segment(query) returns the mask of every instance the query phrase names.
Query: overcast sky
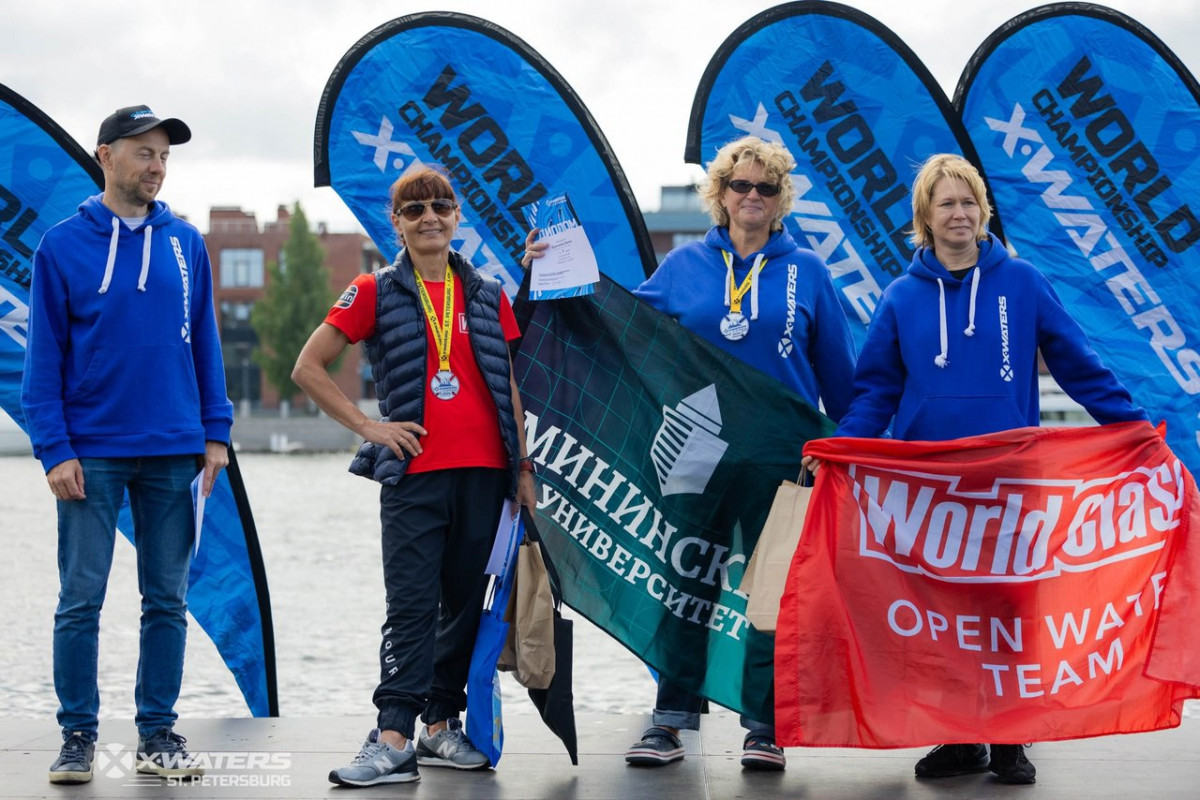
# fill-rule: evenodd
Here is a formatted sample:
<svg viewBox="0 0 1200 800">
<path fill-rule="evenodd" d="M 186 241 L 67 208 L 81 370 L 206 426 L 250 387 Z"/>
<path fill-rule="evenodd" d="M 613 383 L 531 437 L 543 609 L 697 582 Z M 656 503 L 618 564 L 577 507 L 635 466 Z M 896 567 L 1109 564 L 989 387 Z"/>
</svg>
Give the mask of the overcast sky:
<svg viewBox="0 0 1200 800">
<path fill-rule="evenodd" d="M 199 0 L 192 3 L 132 0 L 86 3 L 57 0 L 0 0 L 0 81 L 41 108 L 90 151 L 101 119 L 119 106 L 146 102 L 161 116 L 178 116 L 192 126 L 194 141 L 175 149 L 161 198 L 206 231 L 210 205 L 239 205 L 271 220 L 278 204 L 300 201 L 313 221 L 326 221 L 334 231 L 358 230 L 357 222 L 331 188 L 313 188 L 312 147 L 316 109 L 329 74 L 348 49 L 364 34 L 393 18 L 428 10 L 460 11 L 494 21 L 528 43 L 562 74 L 592 113 L 613 148 L 644 210 L 657 209 L 661 185 L 692 182 L 700 171 L 682 161 L 688 116 L 699 79 L 716 49 L 740 24 L 777 3 L 727 0 L 519 0 L 449 0 L 435 4 L 405 0 Z M 1019 0 L 855 0 L 849 3 L 888 26 L 922 59 L 949 96 L 970 55 L 997 26 L 1040 3 Z M 1106 4 L 1131 15 L 1159 36 L 1194 71 L 1200 70 L 1200 17 L 1196 0 L 1114 0 Z"/>
</svg>

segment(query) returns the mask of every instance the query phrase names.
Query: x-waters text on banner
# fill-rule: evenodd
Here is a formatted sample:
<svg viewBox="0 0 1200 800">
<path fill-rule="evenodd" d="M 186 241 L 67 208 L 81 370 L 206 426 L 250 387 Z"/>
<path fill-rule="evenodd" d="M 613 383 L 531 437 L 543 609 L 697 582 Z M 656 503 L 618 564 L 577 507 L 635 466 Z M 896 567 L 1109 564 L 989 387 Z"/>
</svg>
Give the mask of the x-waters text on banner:
<svg viewBox="0 0 1200 800">
<path fill-rule="evenodd" d="M 1100 6 L 1061 3 L 1025 12 L 996 31 L 973 56 L 956 91 L 955 103 L 982 159 L 1011 246 L 1039 267 L 1089 337 L 1094 348 L 1154 420 L 1166 420 L 1169 445 L 1193 471 L 1200 470 L 1200 358 L 1200 219 L 1193 205 L 1200 190 L 1200 160 L 1193 140 L 1200 125 L 1200 85 L 1174 54 L 1148 30 L 1122 14 Z"/>
<path fill-rule="evenodd" d="M 824 461 L 783 598 L 777 635 L 777 723 L 780 744 L 870 747 L 903 747 L 977 741 L 1028 742 L 1146 731 L 1179 725 L 1183 699 L 1200 696 L 1200 667 L 1193 621 L 1199 602 L 1200 547 L 1189 541 L 1200 525 L 1194 480 L 1157 431 L 1144 422 L 1081 429 L 1024 429 L 938 443 L 834 438 L 812 443 L 804 451 Z"/>
<path fill-rule="evenodd" d="M 783 221 L 797 242 L 816 251 L 826 262 L 858 346 L 886 286 L 905 271 L 914 252 L 907 233 L 911 226 L 910 166 L 938 152 L 962 153 L 975 161 L 971 143 L 938 83 L 911 50 L 890 30 L 866 14 L 838 3 L 792 2 L 766 10 L 740 26 L 720 47 L 702 77 L 692 108 L 685 159 L 695 163 L 707 161 L 724 143 L 747 134 L 784 145 L 798 162 L 792 174 L 796 200 Z"/>
<path fill-rule="evenodd" d="M 649 234 L 619 165 L 590 114 L 559 74 L 535 51 L 517 37 L 486 20 L 450 12 L 426 12 L 397 18 L 368 33 L 345 54 L 330 76 L 318 111 L 314 152 L 316 185 L 332 185 L 386 256 L 393 257 L 399 246 L 385 209 L 390 185 L 409 170 L 438 165 L 449 172 L 464 215 L 452 246 L 482 272 L 500 280 L 512 298 L 523 277 L 520 265 L 526 232 L 522 209 L 534 202 L 569 190 L 579 219 L 587 220 L 600 269 L 624 286 L 636 287 L 655 264 Z"/>
</svg>

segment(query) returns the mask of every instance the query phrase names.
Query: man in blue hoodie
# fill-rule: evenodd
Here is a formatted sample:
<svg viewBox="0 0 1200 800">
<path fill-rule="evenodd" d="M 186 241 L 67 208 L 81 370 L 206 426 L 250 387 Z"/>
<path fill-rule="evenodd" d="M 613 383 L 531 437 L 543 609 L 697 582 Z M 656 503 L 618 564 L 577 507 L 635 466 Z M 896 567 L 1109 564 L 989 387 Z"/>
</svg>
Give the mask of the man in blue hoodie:
<svg viewBox="0 0 1200 800">
<path fill-rule="evenodd" d="M 58 509 L 60 592 L 54 627 L 53 672 L 64 744 L 48 775 L 52 783 L 84 783 L 91 780 L 99 707 L 97 664 L 99 619 L 111 565 L 118 513 L 127 490 L 134 524 L 142 608 L 139 663 L 135 693 L 139 772 L 167 777 L 195 777 L 202 772 L 173 729 L 182 676 L 186 631 L 186 595 L 194 530 L 190 484 L 202 468 L 202 490 L 207 496 L 225 464 L 232 420 L 214 314 L 210 263 L 201 234 L 156 198 L 165 177 L 170 146 L 190 140 L 190 129 L 179 119 L 158 119 L 146 105 L 121 108 L 101 123 L 96 154 L 104 175 L 104 192 L 83 202 L 76 215 L 48 230 L 35 253 L 22 398 L 35 455 L 42 463 Z"/>
</svg>

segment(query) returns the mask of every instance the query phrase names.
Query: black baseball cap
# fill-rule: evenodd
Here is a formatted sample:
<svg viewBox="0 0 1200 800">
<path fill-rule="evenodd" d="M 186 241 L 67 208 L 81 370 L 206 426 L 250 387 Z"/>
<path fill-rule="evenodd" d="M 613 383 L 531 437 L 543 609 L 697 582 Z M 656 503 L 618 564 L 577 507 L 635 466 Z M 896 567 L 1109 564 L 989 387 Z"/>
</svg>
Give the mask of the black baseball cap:
<svg viewBox="0 0 1200 800">
<path fill-rule="evenodd" d="M 192 133 L 185 123 L 176 118 L 159 119 L 147 105 L 138 105 L 119 109 L 102 122 L 99 131 L 97 146 L 110 144 L 118 139 L 139 135 L 156 127 L 161 126 L 167 134 L 169 143 L 173 145 L 189 142 Z"/>
</svg>

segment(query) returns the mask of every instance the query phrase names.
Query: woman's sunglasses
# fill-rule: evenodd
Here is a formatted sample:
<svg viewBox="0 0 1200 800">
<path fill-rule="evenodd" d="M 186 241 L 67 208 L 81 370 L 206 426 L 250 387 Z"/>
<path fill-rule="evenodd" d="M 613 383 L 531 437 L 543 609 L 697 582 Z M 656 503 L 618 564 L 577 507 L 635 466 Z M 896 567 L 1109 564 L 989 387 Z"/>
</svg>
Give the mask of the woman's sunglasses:
<svg viewBox="0 0 1200 800">
<path fill-rule="evenodd" d="M 430 207 L 440 217 L 449 217 L 457 207 L 457 204 L 450 200 L 444 199 L 437 199 L 426 202 L 413 202 L 407 203 L 399 208 L 394 213 L 402 216 L 409 221 L 416 221 L 424 215 L 426 207 Z"/>
<path fill-rule="evenodd" d="M 779 194 L 780 190 L 780 185 L 762 182 L 755 183 L 745 180 L 732 180 L 727 183 L 729 189 L 739 194 L 747 194 L 753 189 L 757 189 L 758 193 L 763 197 L 773 197 Z"/>
</svg>

